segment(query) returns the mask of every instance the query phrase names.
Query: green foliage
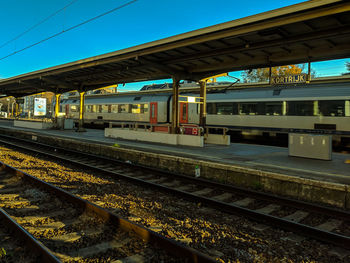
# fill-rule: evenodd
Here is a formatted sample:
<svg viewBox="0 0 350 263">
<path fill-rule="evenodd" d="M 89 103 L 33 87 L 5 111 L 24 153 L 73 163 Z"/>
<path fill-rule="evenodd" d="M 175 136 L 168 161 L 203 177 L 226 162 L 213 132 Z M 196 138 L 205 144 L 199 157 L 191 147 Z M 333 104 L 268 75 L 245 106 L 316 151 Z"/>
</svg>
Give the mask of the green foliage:
<svg viewBox="0 0 350 263">
<path fill-rule="evenodd" d="M 344 75 L 350 75 L 350 62 L 346 62 L 345 64 L 348 72 L 341 74 Z"/>
<path fill-rule="evenodd" d="M 269 68 L 260 68 L 251 70 L 246 70 L 241 74 L 243 81 L 243 82 L 247 83 L 248 82 L 259 82 L 268 81 L 269 77 Z M 287 65 L 289 66 L 284 66 L 272 67 L 271 70 L 271 76 L 275 77 L 276 76 L 281 76 L 294 75 L 302 73 L 304 69 L 305 65 L 301 66 L 297 65 Z M 312 78 L 315 77 L 315 72 L 311 69 L 311 74 Z"/>
</svg>

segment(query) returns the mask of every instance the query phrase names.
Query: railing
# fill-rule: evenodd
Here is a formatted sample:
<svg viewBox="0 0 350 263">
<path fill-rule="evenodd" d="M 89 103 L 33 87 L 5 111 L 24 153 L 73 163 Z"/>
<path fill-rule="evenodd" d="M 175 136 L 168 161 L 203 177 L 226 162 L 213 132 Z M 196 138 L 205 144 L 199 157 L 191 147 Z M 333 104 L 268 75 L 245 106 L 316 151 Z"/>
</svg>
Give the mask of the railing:
<svg viewBox="0 0 350 263">
<path fill-rule="evenodd" d="M 149 132 L 160 131 L 170 133 L 171 127 L 171 125 L 169 124 L 154 124 L 138 122 L 109 122 L 109 128 L 118 127 L 119 127 L 122 129 L 137 130 L 142 129 Z M 159 128 L 163 128 L 164 129 L 159 129 Z"/>
<path fill-rule="evenodd" d="M 149 132 L 154 132 L 156 131 L 161 132 L 165 132 L 170 133 L 171 131 L 171 124 L 152 124 L 145 122 L 144 123 L 140 122 L 109 122 L 109 128 L 118 127 L 122 129 L 137 130 L 142 129 Z M 206 127 L 204 128 L 196 124 L 180 124 L 180 134 L 186 134 L 191 135 L 202 136 L 200 135 L 208 136 L 209 132 L 209 129 L 222 129 L 222 136 L 226 136 L 227 132 L 229 129 L 225 127 L 219 127 L 214 126 Z"/>
<path fill-rule="evenodd" d="M 227 132 L 229 129 L 230 128 L 225 127 L 221 127 L 211 126 L 209 127 L 205 127 L 205 136 L 208 136 L 209 132 L 209 129 L 222 129 L 222 135 L 225 136 L 226 136 Z"/>
<path fill-rule="evenodd" d="M 180 127 L 180 134 L 186 134 L 191 135 L 200 136 L 202 135 L 204 130 L 203 127 L 200 126 L 195 124 L 181 124 Z"/>
</svg>

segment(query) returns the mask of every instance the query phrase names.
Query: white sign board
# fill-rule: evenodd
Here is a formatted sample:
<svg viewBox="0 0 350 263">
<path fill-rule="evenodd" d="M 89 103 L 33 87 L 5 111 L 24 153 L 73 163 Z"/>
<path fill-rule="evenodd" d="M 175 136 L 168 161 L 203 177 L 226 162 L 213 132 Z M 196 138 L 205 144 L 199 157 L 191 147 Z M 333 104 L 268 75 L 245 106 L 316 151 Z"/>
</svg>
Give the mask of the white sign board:
<svg viewBox="0 0 350 263">
<path fill-rule="evenodd" d="M 46 114 L 46 98 L 34 98 L 34 116 L 45 116 Z"/>
</svg>

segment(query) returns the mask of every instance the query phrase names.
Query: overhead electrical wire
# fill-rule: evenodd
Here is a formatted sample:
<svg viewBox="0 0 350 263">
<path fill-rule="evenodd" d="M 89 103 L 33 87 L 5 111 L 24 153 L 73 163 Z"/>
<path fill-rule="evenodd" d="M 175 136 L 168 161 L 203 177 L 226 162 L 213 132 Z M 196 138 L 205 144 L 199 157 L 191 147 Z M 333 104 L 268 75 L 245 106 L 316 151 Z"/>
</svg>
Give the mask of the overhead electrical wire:
<svg viewBox="0 0 350 263">
<path fill-rule="evenodd" d="M 46 38 L 32 44 L 23 48 L 13 52 L 5 56 L 0 58 L 0 61 L 14 55 L 24 51 L 37 45 L 47 41 L 62 34 L 77 28 L 83 25 L 93 21 L 106 15 L 114 12 L 132 4 L 138 1 L 139 0 L 133 0 L 114 8 L 108 11 L 89 19 L 82 22 L 78 24 L 68 28 Z"/>
<path fill-rule="evenodd" d="M 31 27 L 25 31 L 21 33 L 15 37 L 6 42 L 0 46 L 0 49 L 4 47 L 10 43 L 18 39 L 24 35 L 31 31 L 40 25 L 44 23 L 48 20 L 56 15 L 67 8 L 71 5 L 78 1 L 79 0 L 73 0 L 65 6 L 58 10 L 53 13 L 47 17 L 35 24 Z"/>
</svg>

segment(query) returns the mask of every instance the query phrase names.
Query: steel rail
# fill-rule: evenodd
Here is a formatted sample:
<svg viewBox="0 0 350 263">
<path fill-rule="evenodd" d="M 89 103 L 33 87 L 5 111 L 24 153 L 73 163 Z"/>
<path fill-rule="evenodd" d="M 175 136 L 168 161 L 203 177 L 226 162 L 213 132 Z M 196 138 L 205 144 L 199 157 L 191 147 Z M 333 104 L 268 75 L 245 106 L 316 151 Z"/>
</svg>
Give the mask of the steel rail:
<svg viewBox="0 0 350 263">
<path fill-rule="evenodd" d="M 255 221 L 261 222 L 269 225 L 276 226 L 289 231 L 298 233 L 302 235 L 341 247 L 350 248 L 350 237 L 323 230 L 284 219 L 245 208 L 235 205 L 226 203 L 209 198 L 199 196 L 183 191 L 162 185 L 112 171 L 67 158 L 58 155 L 60 151 L 76 155 L 80 155 L 83 158 L 90 158 L 111 162 L 117 163 L 121 165 L 138 168 L 146 169 L 152 172 L 159 173 L 164 176 L 165 174 L 178 176 L 190 182 L 208 186 L 208 184 L 236 193 L 246 194 L 252 196 L 277 203 L 281 203 L 299 208 L 306 209 L 320 213 L 324 210 L 324 214 L 332 215 L 332 217 L 338 217 L 344 219 L 350 219 L 350 212 L 319 206 L 314 207 L 314 205 L 306 203 L 259 192 L 241 188 L 233 187 L 201 179 L 200 180 L 178 174 L 165 172 L 157 169 L 129 164 L 119 161 L 99 156 L 52 146 L 27 140 L 19 139 L 20 141 L 45 147 L 56 149 L 54 154 L 22 146 L 17 145 L 13 143 L 3 142 L 7 144 L 37 153 L 41 153 L 56 158 L 60 159 L 73 164 L 77 164 L 84 167 L 113 176 L 117 176 L 139 184 L 147 185 L 153 188 L 160 189 L 165 192 L 175 194 L 187 199 L 205 204 L 216 209 L 232 214 L 239 215 L 243 215 Z"/>
<path fill-rule="evenodd" d="M 38 255 L 38 259 L 42 262 L 55 263 L 60 263 L 61 261 L 54 256 L 49 249 L 36 240 L 33 236 L 29 233 L 20 225 L 7 214 L 4 210 L 0 208 L 0 217 L 6 222 L 6 226 L 8 227 L 15 233 L 16 237 L 24 241 L 27 246 L 34 252 Z M 5 259 L 4 263 L 7 260 Z"/>
<path fill-rule="evenodd" d="M 175 256 L 188 259 L 191 262 L 216 262 L 214 259 L 194 249 L 185 246 L 177 242 L 167 238 L 142 226 L 135 224 L 128 220 L 108 211 L 107 210 L 79 197 L 75 196 L 64 190 L 37 178 L 27 173 L 10 166 L 0 161 L 0 168 L 6 171 L 8 171 L 22 177 L 26 180 L 71 202 L 83 208 L 89 212 L 93 212 L 100 216 L 103 220 L 121 228 L 122 230 L 135 233 L 139 238 L 147 242 L 163 249 Z M 56 259 L 56 261 L 47 261 L 50 262 L 61 262 Z M 31 238 L 37 243 L 40 243 L 32 237 Z M 42 251 L 48 250 L 45 246 Z M 22 227 L 19 228 L 25 231 Z M 28 240 L 30 237 L 26 237 Z M 30 236 L 32 235 L 26 233 Z"/>
<path fill-rule="evenodd" d="M 200 178 L 191 177 L 181 174 L 150 167 L 137 164 L 127 163 L 126 162 L 102 156 L 54 146 L 38 142 L 0 134 L 0 138 L 2 137 L 40 146 L 56 150 L 55 153 L 51 154 L 46 152 L 41 152 L 43 154 L 58 158 L 57 153 L 61 152 L 70 153 L 76 155 L 81 155 L 97 160 L 131 168 L 135 168 L 161 176 L 167 176 L 171 178 L 176 177 L 193 184 L 199 185 L 205 187 L 210 187 L 237 194 L 248 195 L 255 198 L 266 201 L 269 201 L 299 209 L 304 209 L 309 211 L 331 216 L 336 217 L 340 219 L 349 220 L 350 216 L 350 211 L 333 208 L 298 200 L 293 199 L 264 192 L 261 192 L 246 188 L 224 184 Z M 29 151 L 38 152 L 38 150 L 17 145 L 8 141 L 4 141 L 0 139 L 0 142 L 16 147 L 23 148 Z M 86 166 L 83 162 L 78 164 Z M 76 164 L 78 162 L 72 162 Z M 94 168 L 92 166 L 88 168 Z"/>
</svg>

